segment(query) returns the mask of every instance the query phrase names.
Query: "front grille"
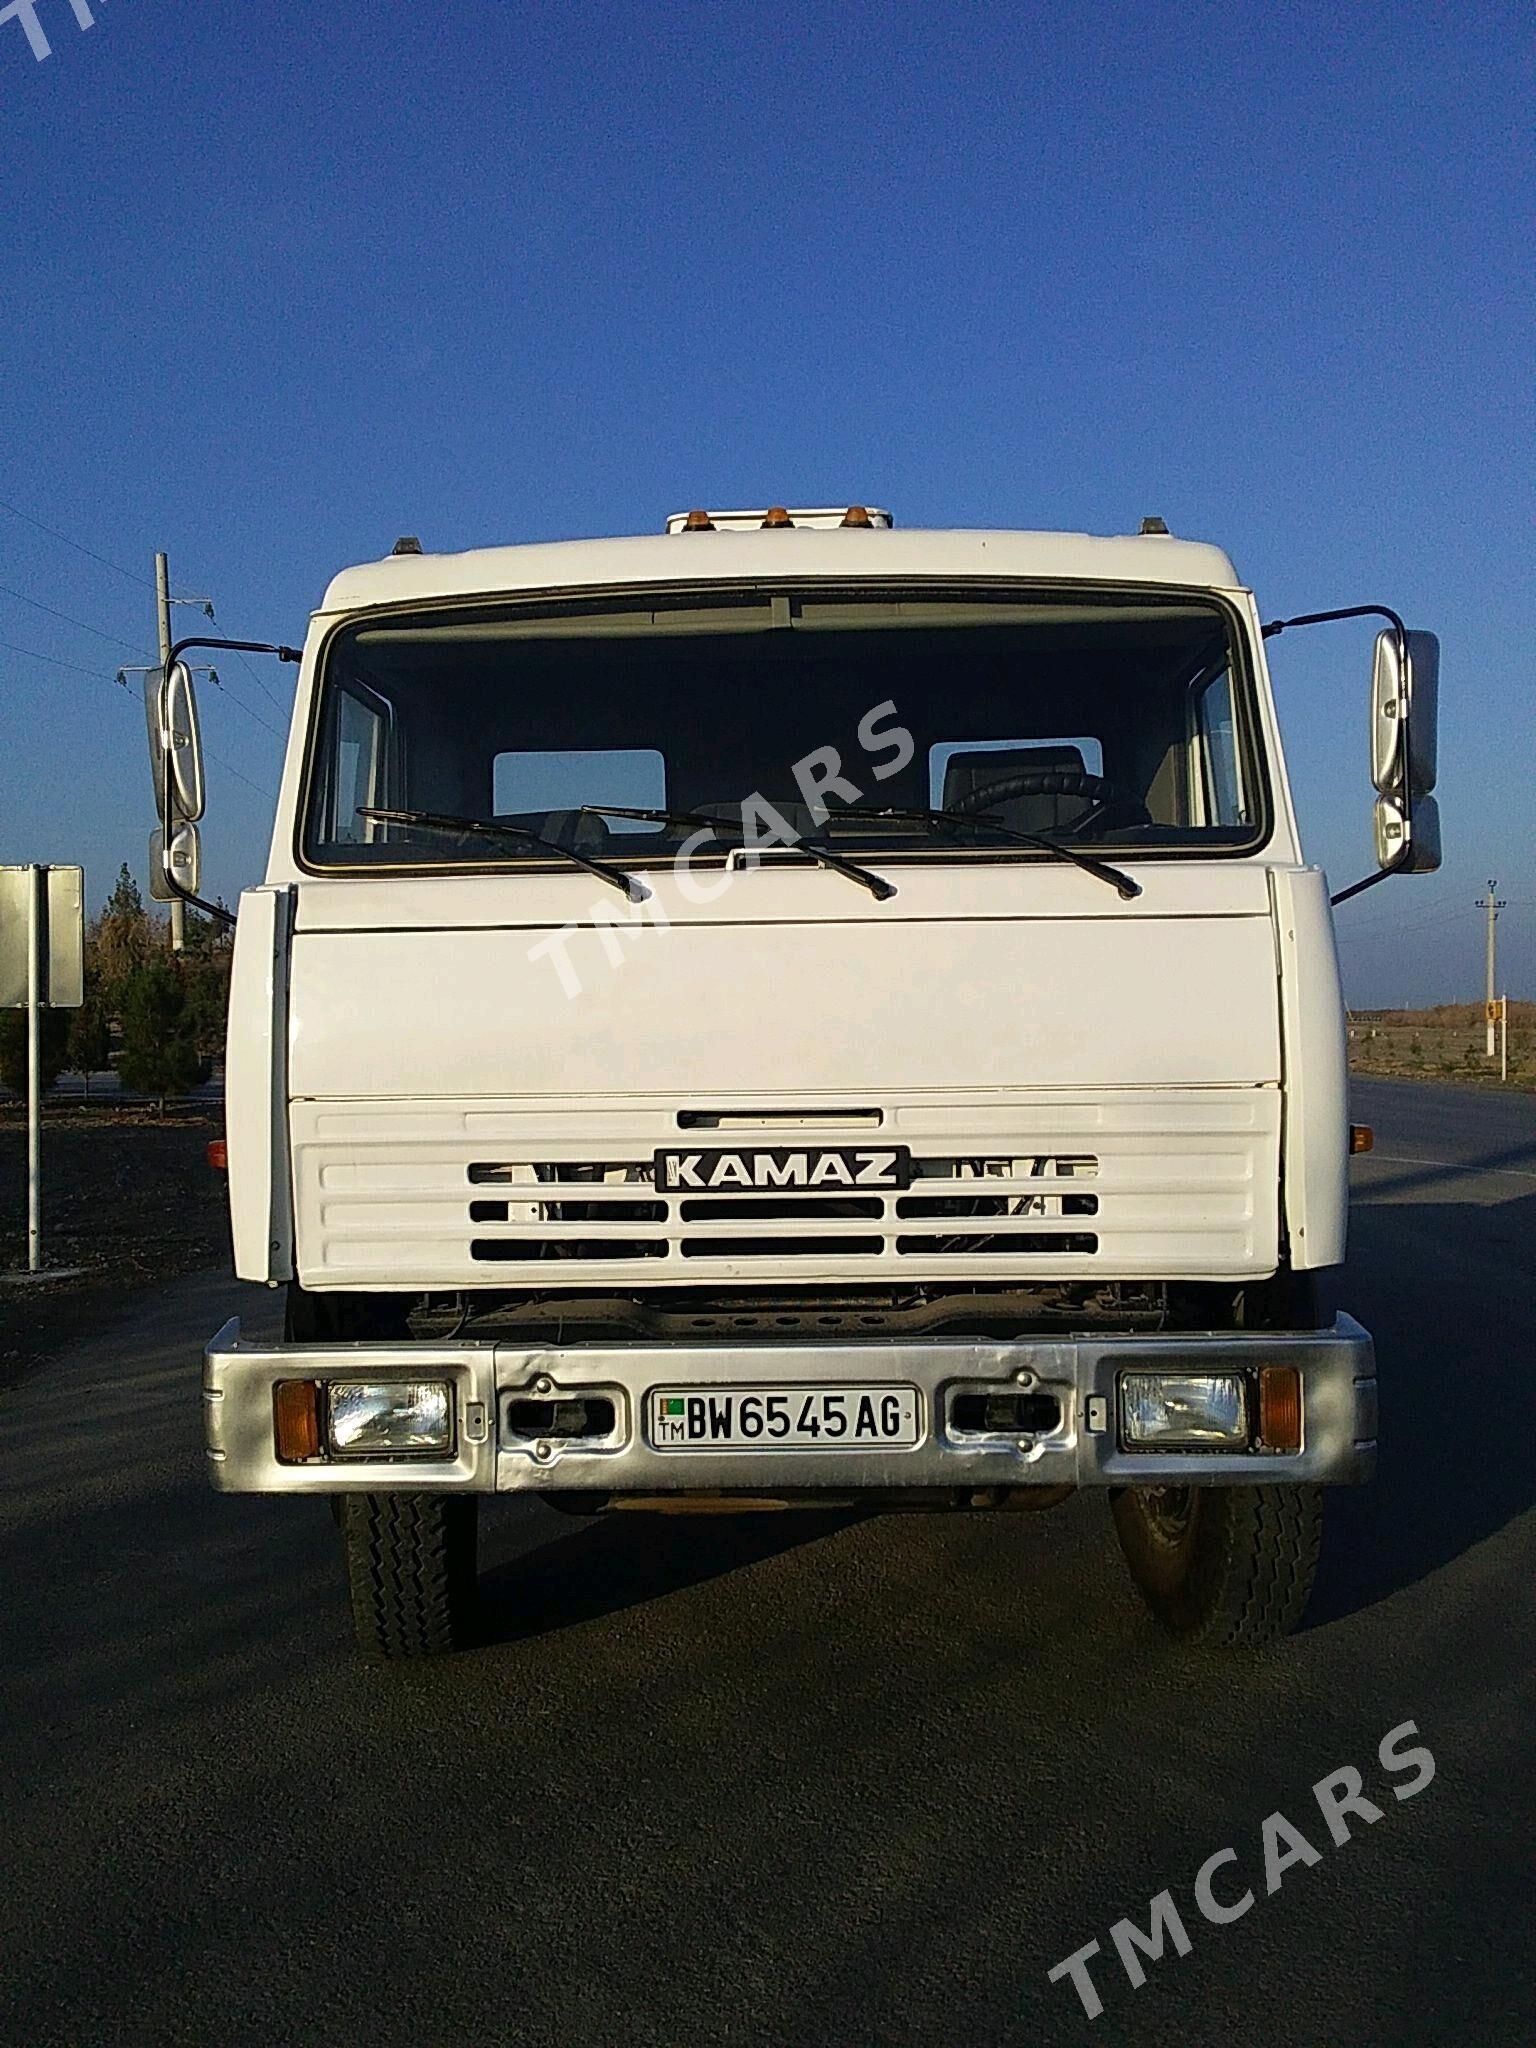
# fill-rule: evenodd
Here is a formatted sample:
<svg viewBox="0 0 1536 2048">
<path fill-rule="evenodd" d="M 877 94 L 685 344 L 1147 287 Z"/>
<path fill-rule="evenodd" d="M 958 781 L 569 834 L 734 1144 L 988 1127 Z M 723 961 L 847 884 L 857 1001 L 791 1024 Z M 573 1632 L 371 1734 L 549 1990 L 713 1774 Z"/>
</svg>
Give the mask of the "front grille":
<svg viewBox="0 0 1536 2048">
<path fill-rule="evenodd" d="M 1077 1190 L 1099 1173 L 1096 1155 L 914 1156 L 911 1173 L 925 1193 L 853 1194 L 837 1189 L 786 1195 L 778 1188 L 694 1196 L 658 1192 L 650 1160 L 476 1160 L 466 1168 L 469 1187 L 508 1189 L 506 1200 L 472 1199 L 467 1208 L 471 1223 L 505 1227 L 505 1234 L 477 1236 L 471 1243 L 471 1258 L 502 1265 L 524 1261 L 662 1258 L 790 1261 L 809 1258 L 952 1257 L 986 1253 L 1005 1259 L 1025 1259 L 1065 1251 L 1082 1256 L 1097 1252 L 1096 1235 L 1056 1226 L 1097 1211 L 1097 1197 Z M 918 1218 L 970 1226 L 949 1235 L 913 1235 L 894 1226 Z M 850 1229 L 850 1224 L 879 1225 L 880 1229 Z M 579 1185 L 581 1200 L 567 1197 Z"/>
<path fill-rule="evenodd" d="M 1278 1090 L 1114 1090 L 1075 1098 L 994 1090 L 972 1098 L 916 1094 L 867 1109 L 868 1098 L 845 1097 L 822 1112 L 794 1101 L 692 1104 L 663 1099 L 291 1103 L 300 1278 L 323 1287 L 684 1288 L 740 1281 L 811 1286 L 967 1279 L 1225 1278 L 1272 1271 L 1277 1257 L 1280 1097 Z M 730 1149 L 898 1147 L 911 1156 L 908 1187 L 658 1188 L 652 1162 L 686 1128 Z"/>
</svg>

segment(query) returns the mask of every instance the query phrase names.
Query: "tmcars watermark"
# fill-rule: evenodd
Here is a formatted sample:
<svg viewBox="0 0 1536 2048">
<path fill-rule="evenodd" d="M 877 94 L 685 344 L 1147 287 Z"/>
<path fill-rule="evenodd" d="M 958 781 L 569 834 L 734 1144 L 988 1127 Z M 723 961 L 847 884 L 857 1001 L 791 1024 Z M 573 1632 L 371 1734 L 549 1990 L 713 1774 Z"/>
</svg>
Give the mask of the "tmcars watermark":
<svg viewBox="0 0 1536 2048">
<path fill-rule="evenodd" d="M 1148 1979 L 1142 1959 L 1158 1962 L 1169 1944 L 1181 1957 L 1190 1953 L 1193 1942 L 1169 1888 L 1151 1898 L 1145 1929 L 1129 1918 L 1118 1919 L 1109 1930 L 1112 1944 L 1132 1988 L 1139 1989 Z M 1311 1788 L 1323 1824 L 1335 1849 L 1352 1840 L 1352 1821 L 1368 1826 L 1384 1818 L 1384 1810 L 1365 1794 L 1362 1773 L 1348 1763 L 1319 1780 Z M 1280 1811 L 1262 1821 L 1260 1850 L 1266 1897 L 1280 1891 L 1285 1872 L 1297 1865 L 1312 1866 L 1323 1860 L 1321 1851 Z M 1391 1790 L 1397 1802 L 1414 1798 L 1432 1782 L 1437 1768 L 1428 1747 L 1405 1742 L 1419 1731 L 1410 1719 L 1387 1732 L 1378 1746 L 1378 1762 L 1390 1776 L 1404 1776 Z M 1194 1902 L 1202 1919 L 1214 1927 L 1241 1919 L 1256 1902 L 1252 1887 L 1219 1898 L 1215 1889 L 1216 1873 L 1241 1860 L 1235 1847 L 1223 1847 L 1204 1860 L 1192 1883 Z M 1105 2005 L 1089 1969 L 1093 1958 L 1101 1954 L 1101 1943 L 1094 1938 L 1047 1972 L 1050 1984 L 1069 1978 L 1090 2021 L 1100 2016 Z"/>
<path fill-rule="evenodd" d="M 56 18 L 64 4 L 68 5 L 80 30 L 89 30 L 94 24 L 94 17 L 87 0 L 8 0 L 8 4 L 0 6 L 0 25 L 13 20 L 20 22 L 35 60 L 43 63 L 53 52 L 45 30 L 42 15 L 45 10 Z"/>
<path fill-rule="evenodd" d="M 807 837 L 761 792 L 754 792 L 740 805 L 740 831 L 731 819 L 727 837 L 724 820 L 704 820 L 681 844 L 671 862 L 679 893 L 690 903 L 704 907 L 729 891 L 739 870 L 729 864 L 710 881 L 692 864 L 704 847 L 752 856 L 765 850 L 800 846 Z M 627 908 L 615 908 L 610 900 L 593 902 L 583 923 L 567 923 L 527 948 L 529 960 L 549 959 L 569 1000 L 580 994 L 585 985 L 570 952 L 571 943 L 585 929 L 596 929 L 610 967 L 619 968 L 627 957 L 623 942 L 642 928 L 668 926 L 672 920 L 655 892 L 637 885 Z M 843 772 L 843 756 L 834 745 L 814 748 L 789 769 L 813 825 L 820 828 L 833 813 L 828 797 L 849 808 L 860 803 L 862 792 Z M 864 714 L 857 727 L 858 742 L 869 757 L 870 775 L 877 784 L 903 771 L 917 751 L 910 731 L 898 723 L 895 700 L 887 700 Z M 881 894 L 895 893 L 882 884 Z"/>
</svg>

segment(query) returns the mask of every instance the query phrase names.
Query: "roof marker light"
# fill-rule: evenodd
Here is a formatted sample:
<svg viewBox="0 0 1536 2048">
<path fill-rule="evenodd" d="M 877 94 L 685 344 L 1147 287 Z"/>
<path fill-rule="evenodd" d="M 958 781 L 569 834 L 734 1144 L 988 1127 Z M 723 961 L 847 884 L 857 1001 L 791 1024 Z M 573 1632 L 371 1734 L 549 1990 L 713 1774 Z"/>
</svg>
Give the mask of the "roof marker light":
<svg viewBox="0 0 1536 2048">
<path fill-rule="evenodd" d="M 1165 520 L 1158 516 L 1150 516 L 1142 519 L 1139 533 L 1143 536 L 1169 536 L 1169 529 Z"/>
<path fill-rule="evenodd" d="M 792 528 L 794 523 L 785 507 L 781 506 L 774 506 L 767 511 L 762 521 L 763 528 Z"/>
<path fill-rule="evenodd" d="M 424 553 L 420 539 L 414 536 L 401 536 L 395 543 L 391 553 L 395 556 L 419 556 Z"/>
<path fill-rule="evenodd" d="M 873 522 L 866 507 L 859 505 L 853 505 L 848 508 L 841 522 L 843 528 L 872 528 Z"/>
<path fill-rule="evenodd" d="M 707 510 L 697 509 L 690 510 L 682 524 L 682 531 L 694 532 L 717 530 Z"/>
</svg>

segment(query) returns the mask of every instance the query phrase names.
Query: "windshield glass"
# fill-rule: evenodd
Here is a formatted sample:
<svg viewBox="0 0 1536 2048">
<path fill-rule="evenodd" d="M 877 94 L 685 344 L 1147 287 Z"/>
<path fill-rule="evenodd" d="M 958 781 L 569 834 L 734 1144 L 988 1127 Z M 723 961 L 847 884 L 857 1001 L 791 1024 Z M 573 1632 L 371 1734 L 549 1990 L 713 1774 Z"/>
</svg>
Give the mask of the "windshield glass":
<svg viewBox="0 0 1536 2048">
<path fill-rule="evenodd" d="M 845 852 L 928 858 L 1051 859 L 1022 835 L 1129 854 L 1228 851 L 1256 843 L 1265 813 L 1252 710 L 1227 613 L 1213 601 L 1159 594 L 875 597 L 821 590 L 800 596 L 741 593 L 585 609 L 461 608 L 354 625 L 332 639 L 321 685 L 303 838 L 305 860 L 316 868 L 550 866 L 549 849 L 361 814 L 387 808 L 519 826 L 560 846 L 633 865 L 672 857 L 707 818 L 719 824 L 718 858 L 728 835 L 759 847 L 803 836 Z"/>
</svg>

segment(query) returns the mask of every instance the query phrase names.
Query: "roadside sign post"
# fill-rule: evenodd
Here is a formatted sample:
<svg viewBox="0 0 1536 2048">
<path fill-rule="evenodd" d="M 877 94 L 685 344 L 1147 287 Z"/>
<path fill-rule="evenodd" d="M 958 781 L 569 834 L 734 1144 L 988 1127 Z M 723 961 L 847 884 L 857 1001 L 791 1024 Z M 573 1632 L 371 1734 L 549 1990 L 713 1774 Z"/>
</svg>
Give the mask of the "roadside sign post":
<svg viewBox="0 0 1536 2048">
<path fill-rule="evenodd" d="M 44 1008 L 79 1008 L 83 1002 L 83 871 L 80 867 L 0 867 L 0 1007 L 27 1009 L 28 1177 L 28 1277 L 43 1274 L 41 1200 L 42 1021 Z"/>
</svg>

